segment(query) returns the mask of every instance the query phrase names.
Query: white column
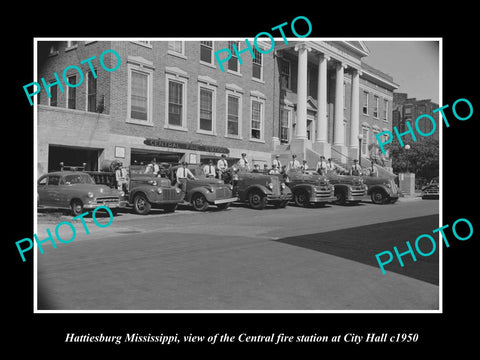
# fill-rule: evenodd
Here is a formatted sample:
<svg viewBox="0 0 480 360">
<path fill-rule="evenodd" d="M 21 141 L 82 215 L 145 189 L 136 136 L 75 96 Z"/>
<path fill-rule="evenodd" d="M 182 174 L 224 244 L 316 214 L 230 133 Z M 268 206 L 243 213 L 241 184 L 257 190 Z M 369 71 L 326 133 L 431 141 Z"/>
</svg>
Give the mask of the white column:
<svg viewBox="0 0 480 360">
<path fill-rule="evenodd" d="M 327 124 L 327 62 L 330 58 L 324 54 L 320 54 L 319 60 L 318 83 L 318 99 L 317 124 L 317 129 L 316 142 L 327 142 L 327 133 L 328 129 Z"/>
<path fill-rule="evenodd" d="M 295 50 L 298 51 L 298 66 L 297 89 L 297 107 L 296 130 L 296 134 L 295 138 L 301 140 L 307 140 L 307 75 L 308 53 L 311 49 L 308 45 L 304 44 L 298 44 L 295 46 Z"/>
<path fill-rule="evenodd" d="M 339 62 L 336 66 L 336 78 L 335 101 L 335 106 L 334 129 L 334 140 L 333 145 L 344 145 L 344 126 L 343 122 L 344 118 L 344 95 L 343 91 L 344 81 L 344 65 Z"/>
<path fill-rule="evenodd" d="M 350 139 L 350 144 L 349 144 L 351 148 L 358 149 L 359 119 L 359 81 L 360 71 L 355 69 L 352 73 L 351 94 L 351 107 L 350 112 L 351 110 Z"/>
</svg>

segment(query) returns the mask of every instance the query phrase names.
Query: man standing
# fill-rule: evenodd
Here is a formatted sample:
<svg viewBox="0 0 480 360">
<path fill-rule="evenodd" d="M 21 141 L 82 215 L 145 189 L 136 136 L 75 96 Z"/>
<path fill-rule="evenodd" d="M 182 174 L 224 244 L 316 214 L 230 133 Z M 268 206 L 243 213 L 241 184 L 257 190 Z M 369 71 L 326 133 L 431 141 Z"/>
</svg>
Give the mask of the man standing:
<svg viewBox="0 0 480 360">
<path fill-rule="evenodd" d="M 327 164 L 325 161 L 325 157 L 322 155 L 316 166 L 316 171 L 321 175 L 325 175 L 326 173 L 327 168 Z"/>
<path fill-rule="evenodd" d="M 182 162 L 182 166 L 177 169 L 176 174 L 176 179 L 178 184 L 184 193 L 185 191 L 186 193 L 186 183 L 188 178 L 190 178 L 196 180 L 196 178 L 195 177 L 187 167 L 187 163 L 186 162 Z"/>
<path fill-rule="evenodd" d="M 358 160 L 354 159 L 354 164 L 352 166 L 350 173 L 351 175 L 360 176 L 361 174 L 361 169 L 360 165 L 356 164 L 358 163 Z"/>
<path fill-rule="evenodd" d="M 334 163 L 332 162 L 331 158 L 328 158 L 326 167 L 327 173 L 335 172 L 335 170 L 336 168 Z"/>
<path fill-rule="evenodd" d="M 206 177 L 209 178 L 214 178 L 216 175 L 216 170 L 212 160 L 210 158 L 209 163 L 209 164 L 204 166 L 203 171 Z"/>
<path fill-rule="evenodd" d="M 292 154 L 292 160 L 289 162 L 287 170 L 298 169 L 301 167 L 301 166 L 298 160 L 296 160 L 296 155 L 294 154 Z"/>
<path fill-rule="evenodd" d="M 275 165 L 277 169 L 281 169 L 282 166 L 280 161 L 279 158 L 280 157 L 278 154 L 274 157 L 276 158 L 272 161 L 272 169 L 274 165 Z"/>
<path fill-rule="evenodd" d="M 308 169 L 307 159 L 306 161 L 305 158 L 302 162 L 302 164 L 301 168 L 303 172 L 307 171 Z"/>
<path fill-rule="evenodd" d="M 222 158 L 218 160 L 217 165 L 217 169 L 219 174 L 219 178 L 222 179 L 223 179 L 223 174 L 227 171 L 228 167 L 228 163 L 226 159 L 226 155 L 222 153 L 221 157 Z"/>
<path fill-rule="evenodd" d="M 250 166 L 248 161 L 246 157 L 246 153 L 242 153 L 241 155 L 242 157 L 238 162 L 239 169 L 240 168 L 244 170 L 250 170 Z"/>
</svg>

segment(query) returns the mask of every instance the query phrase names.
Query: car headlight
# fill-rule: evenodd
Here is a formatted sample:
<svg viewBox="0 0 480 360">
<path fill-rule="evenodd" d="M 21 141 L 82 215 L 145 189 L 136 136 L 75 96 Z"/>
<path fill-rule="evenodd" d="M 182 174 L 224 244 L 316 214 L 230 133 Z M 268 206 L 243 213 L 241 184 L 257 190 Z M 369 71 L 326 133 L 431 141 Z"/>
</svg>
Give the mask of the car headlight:
<svg viewBox="0 0 480 360">
<path fill-rule="evenodd" d="M 178 187 L 175 187 L 175 190 L 178 195 L 181 191 L 182 190 Z"/>
<path fill-rule="evenodd" d="M 156 180 L 150 180 L 147 182 L 151 185 L 156 186 L 157 184 Z"/>
<path fill-rule="evenodd" d="M 214 189 L 211 187 L 207 187 L 207 190 L 212 193 L 214 192 Z"/>
<path fill-rule="evenodd" d="M 272 184 L 271 182 L 267 184 L 267 187 L 271 190 L 273 190 L 273 182 Z"/>
<path fill-rule="evenodd" d="M 125 194 L 122 190 L 119 194 L 120 198 L 121 197 L 125 196 Z"/>
<path fill-rule="evenodd" d="M 163 193 L 163 189 L 161 188 L 157 188 L 157 192 L 158 194 L 162 194 Z"/>
<path fill-rule="evenodd" d="M 391 184 L 389 183 L 385 184 L 387 186 L 385 187 L 391 188 Z"/>
<path fill-rule="evenodd" d="M 227 184 L 227 186 L 232 192 L 233 190 L 233 185 L 231 184 Z"/>
<path fill-rule="evenodd" d="M 286 187 L 285 183 L 281 183 L 280 186 L 283 191 Z"/>
<path fill-rule="evenodd" d="M 95 195 L 91 192 L 88 192 L 87 195 L 89 198 L 93 198 L 94 196 Z"/>
</svg>

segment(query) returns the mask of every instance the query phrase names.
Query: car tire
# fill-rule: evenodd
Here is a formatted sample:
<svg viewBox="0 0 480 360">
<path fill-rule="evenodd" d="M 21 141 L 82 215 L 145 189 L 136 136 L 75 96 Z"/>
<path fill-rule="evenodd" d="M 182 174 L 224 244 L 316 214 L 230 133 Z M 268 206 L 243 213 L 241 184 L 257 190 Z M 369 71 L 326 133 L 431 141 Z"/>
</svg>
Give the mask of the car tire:
<svg viewBox="0 0 480 360">
<path fill-rule="evenodd" d="M 303 207 L 307 207 L 309 204 L 308 198 L 309 198 L 308 194 L 307 192 L 303 190 L 300 190 L 294 193 L 294 201 L 297 206 Z"/>
<path fill-rule="evenodd" d="M 199 193 L 197 193 L 192 196 L 192 198 L 191 203 L 195 211 L 206 211 L 209 205 L 209 204 L 206 198 L 203 194 Z"/>
<path fill-rule="evenodd" d="M 151 204 L 150 203 L 144 194 L 140 193 L 134 196 L 133 204 L 134 210 L 137 214 L 142 215 L 146 215 L 150 212 L 151 208 Z"/>
<path fill-rule="evenodd" d="M 387 200 L 387 196 L 380 190 L 373 190 L 371 194 L 371 199 L 374 204 L 385 204 Z"/>
<path fill-rule="evenodd" d="M 171 204 L 173 205 L 169 205 L 164 207 L 164 211 L 167 213 L 171 213 L 175 212 L 176 208 L 177 208 L 177 204 Z"/>
<path fill-rule="evenodd" d="M 78 216 L 82 214 L 83 212 L 83 204 L 81 200 L 77 199 L 73 199 L 71 202 L 71 211 L 73 215 L 74 216 Z"/>
<path fill-rule="evenodd" d="M 256 190 L 249 192 L 248 197 L 248 201 L 249 205 L 252 209 L 261 210 L 265 208 L 267 203 L 267 199 L 265 194 L 264 194 L 259 191 L 254 191 Z"/>
</svg>

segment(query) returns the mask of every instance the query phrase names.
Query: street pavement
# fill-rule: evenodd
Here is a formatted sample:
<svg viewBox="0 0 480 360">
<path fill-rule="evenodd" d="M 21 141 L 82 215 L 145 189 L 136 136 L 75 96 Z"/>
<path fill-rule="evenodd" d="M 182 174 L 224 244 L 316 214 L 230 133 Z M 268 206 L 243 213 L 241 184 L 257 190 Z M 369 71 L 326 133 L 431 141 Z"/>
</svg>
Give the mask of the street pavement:
<svg viewBox="0 0 480 360">
<path fill-rule="evenodd" d="M 44 242 L 44 254 L 37 253 L 38 271 L 38 310 L 202 310 L 249 311 L 398 310 L 439 310 L 439 277 L 438 252 L 427 258 L 418 257 L 417 263 L 404 256 L 405 267 L 393 263 L 386 266 L 387 273 L 383 275 L 374 257 L 377 253 L 397 247 L 406 250 L 405 240 L 412 242 L 421 234 L 428 233 L 439 226 L 439 200 L 422 200 L 418 198 L 401 198 L 396 204 L 377 205 L 367 202 L 351 206 L 327 205 L 323 208 L 300 208 L 292 205 L 284 209 L 268 208 L 259 212 L 238 204 L 222 212 L 213 207 L 203 214 L 184 207 L 169 215 L 158 209 L 145 217 L 126 212 L 117 215 L 108 228 L 96 227 L 91 217 L 85 219 L 90 234 L 86 235 L 80 222 L 76 223 L 77 237 L 69 244 L 57 243 L 57 249 Z M 54 213 L 40 213 L 36 232 L 42 240 L 46 228 L 53 230 L 60 221 L 72 221 L 71 216 Z M 59 234 L 67 239 L 71 237 L 68 227 L 61 227 Z M 97 220 L 106 224 L 108 216 Z"/>
</svg>

